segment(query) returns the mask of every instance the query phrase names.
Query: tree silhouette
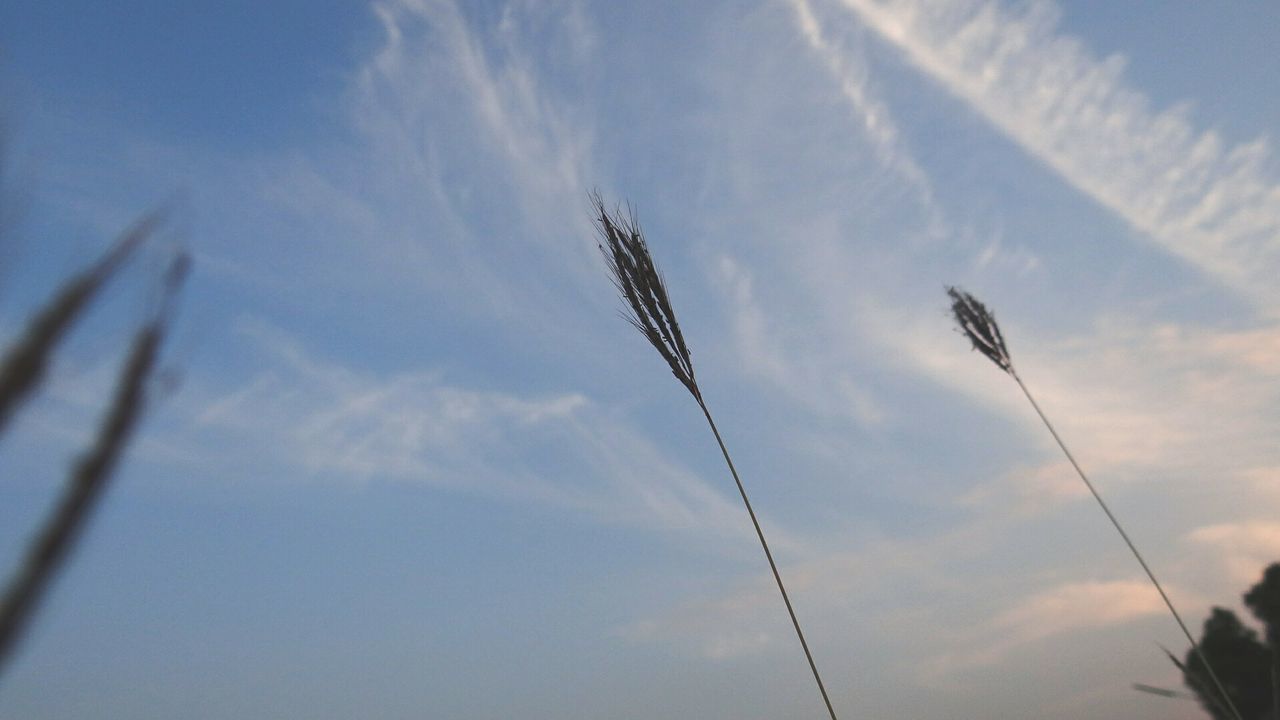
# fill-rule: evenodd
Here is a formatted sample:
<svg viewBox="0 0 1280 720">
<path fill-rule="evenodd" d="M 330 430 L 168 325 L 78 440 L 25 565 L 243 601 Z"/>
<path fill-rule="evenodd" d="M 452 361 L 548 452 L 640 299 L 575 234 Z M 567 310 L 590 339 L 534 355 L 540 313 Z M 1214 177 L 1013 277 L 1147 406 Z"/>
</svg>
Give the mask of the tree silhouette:
<svg viewBox="0 0 1280 720">
<path fill-rule="evenodd" d="M 1262 580 L 1245 594 L 1244 601 L 1255 617 L 1263 623 L 1266 629 L 1266 640 L 1273 650 L 1280 644 L 1280 563 L 1274 563 L 1265 570 Z"/>
<path fill-rule="evenodd" d="M 1264 573 L 1263 579 L 1244 596 L 1244 601 L 1254 615 L 1263 622 L 1266 629 L 1266 641 L 1270 651 L 1269 676 L 1269 684 L 1272 702 L 1272 720 L 1280 720 L 1280 563 L 1275 563 L 1268 567 Z"/>
<path fill-rule="evenodd" d="M 1262 579 L 1243 596 L 1245 604 L 1264 627 L 1264 636 L 1260 639 L 1257 632 L 1243 624 L 1233 611 L 1215 606 L 1204 625 L 1200 648 L 1214 668 L 1235 705 L 1245 720 L 1280 720 L 1276 682 L 1276 660 L 1280 655 L 1280 562 L 1267 567 Z M 1229 717 L 1220 696 L 1208 681 L 1200 658 L 1189 652 L 1182 664 L 1185 684 L 1196 694 L 1205 710 L 1216 720 L 1225 720 Z"/>
</svg>

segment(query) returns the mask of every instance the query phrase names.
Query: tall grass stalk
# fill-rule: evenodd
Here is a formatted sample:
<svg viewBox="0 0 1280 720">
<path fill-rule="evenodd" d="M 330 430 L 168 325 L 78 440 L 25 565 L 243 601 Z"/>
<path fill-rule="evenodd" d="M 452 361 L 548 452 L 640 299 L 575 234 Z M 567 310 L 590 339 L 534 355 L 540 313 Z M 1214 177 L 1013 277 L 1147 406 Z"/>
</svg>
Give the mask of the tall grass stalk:
<svg viewBox="0 0 1280 720">
<path fill-rule="evenodd" d="M 115 386 L 114 394 L 93 443 L 72 467 L 59 502 L 38 532 L 0 602 L 0 675 L 7 665 L 56 573 L 69 555 L 107 485 L 145 410 L 147 386 L 155 372 L 159 349 L 168 330 L 174 299 L 185 277 L 188 261 L 184 254 L 173 261 L 165 277 L 159 307 L 134 337 Z M 95 288 L 149 231 L 150 225 L 143 225 L 120 242 L 88 273 L 71 281 L 34 324 L 39 326 L 50 317 L 60 317 L 63 325 L 71 323 L 84 308 L 87 298 L 72 304 L 67 298 L 91 296 Z M 30 376 L 30 367 L 44 368 L 54 347 L 52 341 L 41 341 L 30 362 L 6 365 L 0 375 L 21 372 Z"/>
<path fill-rule="evenodd" d="M 838 720 L 766 539 L 743 484 L 696 380 L 689 350 L 675 316 L 663 278 L 655 264 L 634 214 L 609 213 L 598 193 L 590 195 L 601 242 L 599 246 L 615 284 L 626 305 L 624 316 L 650 343 L 668 364 L 674 376 L 692 395 L 702 412 L 716 440 L 741 496 L 831 720 Z"/>
<path fill-rule="evenodd" d="M 1015 381 L 1081 479 L 1140 565 L 1155 588 L 1205 668 L 1212 682 L 1235 718 L 1242 720 L 1239 712 L 1164 589 L 1129 536 L 1074 457 L 1013 366 L 1005 341 L 993 315 L 984 305 L 970 294 L 954 287 L 948 287 L 947 292 L 952 301 L 951 310 L 960 329 L 971 342 L 974 348 L 983 354 Z"/>
</svg>

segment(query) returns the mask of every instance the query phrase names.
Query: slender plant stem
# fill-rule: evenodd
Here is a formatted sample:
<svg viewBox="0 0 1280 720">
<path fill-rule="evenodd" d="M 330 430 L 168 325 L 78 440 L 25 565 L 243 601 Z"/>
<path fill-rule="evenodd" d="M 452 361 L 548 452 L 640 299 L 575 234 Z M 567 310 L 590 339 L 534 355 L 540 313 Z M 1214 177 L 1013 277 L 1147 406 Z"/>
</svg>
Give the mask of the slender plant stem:
<svg viewBox="0 0 1280 720">
<path fill-rule="evenodd" d="M 774 577 L 807 660 L 831 719 L 838 720 L 788 595 L 778 569 L 744 487 L 724 442 L 705 403 L 699 395 L 694 395 L 706 418 L 730 470 L 747 510 Z"/>
<path fill-rule="evenodd" d="M 1243 720 L 1227 692 L 1160 583 L 1128 535 L 1089 479 L 1017 373 L 1010 368 L 1009 373 L 1015 380 L 1075 470 L 1131 551 L 1154 586 L 1189 642 L 1193 650 L 1199 658 L 1210 678 L 1237 720 Z"/>
</svg>

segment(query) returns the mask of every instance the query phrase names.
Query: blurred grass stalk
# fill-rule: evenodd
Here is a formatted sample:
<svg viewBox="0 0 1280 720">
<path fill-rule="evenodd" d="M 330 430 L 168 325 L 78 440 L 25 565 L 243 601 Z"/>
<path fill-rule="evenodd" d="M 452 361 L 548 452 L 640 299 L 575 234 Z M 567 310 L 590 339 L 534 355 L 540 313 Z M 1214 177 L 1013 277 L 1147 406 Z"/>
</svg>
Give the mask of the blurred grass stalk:
<svg viewBox="0 0 1280 720">
<path fill-rule="evenodd" d="M 171 263 L 163 279 L 162 294 L 157 308 L 135 335 L 117 379 L 113 397 L 101 421 L 93 443 L 72 467 L 57 505 L 40 528 L 0 602 L 0 676 L 6 668 L 59 568 L 73 549 L 131 439 L 146 406 L 148 384 L 155 374 L 159 351 L 170 324 L 175 298 L 183 283 L 188 266 L 187 256 L 180 254 Z M 157 228 L 163 216 L 155 212 L 135 224 L 90 268 L 70 279 L 34 318 L 0 365 L 0 435 L 6 430 L 19 407 L 42 384 L 59 343 L 93 303 L 102 287 Z"/>
<path fill-rule="evenodd" d="M 599 246 L 616 287 L 626 304 L 624 316 L 650 343 L 666 361 L 676 379 L 691 393 L 704 415 L 733 477 L 765 555 L 831 720 L 838 720 L 759 522 L 731 457 L 700 391 L 691 361 L 691 356 L 674 313 L 664 281 L 654 262 L 637 220 L 631 212 L 624 218 L 617 212 L 610 214 L 598 194 L 592 193 L 591 199 L 596 215 L 595 220 L 602 242 Z"/>
<path fill-rule="evenodd" d="M 1204 666 L 1214 686 L 1233 716 L 1238 720 L 1243 720 L 1230 697 L 1165 591 L 1127 533 L 1080 466 L 1013 366 L 1002 334 L 992 313 L 972 295 L 955 287 L 948 287 L 947 292 L 952 301 L 951 308 L 955 321 L 976 350 L 982 353 L 1003 371 L 1013 378 L 1077 473 L 1141 566 Z"/>
</svg>

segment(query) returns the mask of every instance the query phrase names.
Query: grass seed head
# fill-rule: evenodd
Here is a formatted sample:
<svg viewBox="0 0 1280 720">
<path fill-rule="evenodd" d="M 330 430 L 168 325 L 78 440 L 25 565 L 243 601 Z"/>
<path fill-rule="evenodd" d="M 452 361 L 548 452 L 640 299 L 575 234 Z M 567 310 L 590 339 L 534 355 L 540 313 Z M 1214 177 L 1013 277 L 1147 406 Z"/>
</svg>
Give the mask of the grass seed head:
<svg viewBox="0 0 1280 720">
<path fill-rule="evenodd" d="M 595 211 L 595 221 L 599 235 L 599 246 L 615 285 L 626 305 L 622 314 L 650 343 L 666 361 L 675 377 L 696 397 L 700 397 L 689 351 L 676 318 L 664 280 L 653 259 L 637 220 L 630 208 L 624 216 L 618 209 L 611 213 L 605 206 L 599 194 L 593 193 L 590 198 Z"/>
<path fill-rule="evenodd" d="M 951 310 L 959 328 L 971 342 L 974 348 L 981 352 L 1007 373 L 1012 374 L 1013 368 L 1005 342 L 993 315 L 986 306 L 969 293 L 955 287 L 948 287 L 947 292 L 952 300 Z"/>
<path fill-rule="evenodd" d="M 32 319 L 23 336 L 0 360 L 0 431 L 4 430 L 8 421 L 17 408 L 42 382 L 56 346 L 89 306 L 102 287 L 157 228 L 164 218 L 163 211 L 146 216 L 128 229 L 94 265 L 65 283 L 54 298 Z"/>
</svg>

